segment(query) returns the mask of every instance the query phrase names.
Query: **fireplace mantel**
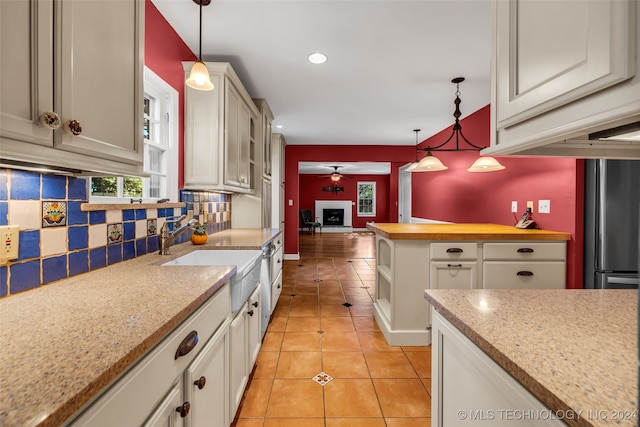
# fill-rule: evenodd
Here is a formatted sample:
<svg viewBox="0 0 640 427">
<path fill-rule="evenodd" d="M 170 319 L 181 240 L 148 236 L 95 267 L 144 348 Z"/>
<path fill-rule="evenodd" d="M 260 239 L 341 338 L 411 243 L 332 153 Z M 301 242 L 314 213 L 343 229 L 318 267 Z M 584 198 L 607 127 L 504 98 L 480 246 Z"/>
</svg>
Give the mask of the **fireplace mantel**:
<svg viewBox="0 0 640 427">
<path fill-rule="evenodd" d="M 352 227 L 353 202 L 349 200 L 315 200 L 315 215 L 318 221 L 322 222 L 323 215 L 322 214 L 323 209 L 344 209 L 344 227 Z"/>
</svg>

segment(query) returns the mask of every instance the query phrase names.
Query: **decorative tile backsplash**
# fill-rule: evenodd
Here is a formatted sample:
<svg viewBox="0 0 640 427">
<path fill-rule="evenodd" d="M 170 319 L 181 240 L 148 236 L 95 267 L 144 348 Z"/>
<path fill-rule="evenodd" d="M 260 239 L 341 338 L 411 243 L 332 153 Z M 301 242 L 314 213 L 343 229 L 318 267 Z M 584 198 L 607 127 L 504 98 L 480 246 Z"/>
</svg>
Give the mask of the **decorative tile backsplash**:
<svg viewBox="0 0 640 427">
<path fill-rule="evenodd" d="M 206 228 L 212 233 L 231 228 L 231 196 L 226 194 L 181 190 L 180 201 L 185 202 L 184 208 L 163 208 L 161 204 L 153 208 L 116 209 L 83 211 L 81 205 L 88 202 L 88 178 L 58 176 L 0 168 L 0 225 L 20 225 L 18 259 L 0 267 L 0 298 L 44 285 L 51 282 L 87 272 L 159 250 L 159 231 L 167 218 L 190 213 L 202 222 L 202 216 L 206 217 Z M 183 233 L 176 243 L 181 243 L 190 239 L 189 233 Z"/>
</svg>

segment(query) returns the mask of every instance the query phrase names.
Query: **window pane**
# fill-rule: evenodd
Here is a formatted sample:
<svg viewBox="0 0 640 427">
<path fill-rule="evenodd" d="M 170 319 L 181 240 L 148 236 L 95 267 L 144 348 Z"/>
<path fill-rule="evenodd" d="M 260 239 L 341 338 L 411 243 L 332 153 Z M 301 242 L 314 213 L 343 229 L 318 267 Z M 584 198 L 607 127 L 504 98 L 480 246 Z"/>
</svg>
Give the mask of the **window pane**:
<svg viewBox="0 0 640 427">
<path fill-rule="evenodd" d="M 166 180 L 164 176 L 158 175 L 151 175 L 149 179 L 149 197 L 156 198 L 160 198 L 163 193 L 163 189 L 165 185 Z"/>
<path fill-rule="evenodd" d="M 150 140 L 151 138 L 151 128 L 149 119 L 145 118 L 144 117 L 143 124 L 143 136 L 145 140 Z"/>
<path fill-rule="evenodd" d="M 145 96 L 143 101 L 144 115 L 147 116 L 150 114 L 150 100 L 149 98 Z"/>
<path fill-rule="evenodd" d="M 117 197 L 117 177 L 91 177 L 91 195 L 96 196 L 104 196 Z"/>
<path fill-rule="evenodd" d="M 142 178 L 136 177 L 125 177 L 123 180 L 123 197 L 142 197 Z"/>
<path fill-rule="evenodd" d="M 162 162 L 163 152 L 154 149 L 149 146 L 149 153 L 147 168 L 148 172 L 153 172 L 162 173 L 163 171 Z"/>
</svg>

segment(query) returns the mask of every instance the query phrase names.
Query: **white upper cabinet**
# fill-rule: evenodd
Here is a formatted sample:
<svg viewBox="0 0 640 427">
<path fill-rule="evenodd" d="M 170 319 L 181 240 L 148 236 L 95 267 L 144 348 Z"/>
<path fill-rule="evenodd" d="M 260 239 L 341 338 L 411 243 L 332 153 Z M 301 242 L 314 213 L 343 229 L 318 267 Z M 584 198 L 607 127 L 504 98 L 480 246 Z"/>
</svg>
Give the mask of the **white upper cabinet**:
<svg viewBox="0 0 640 427">
<path fill-rule="evenodd" d="M 493 2 L 494 36 L 492 66 L 492 145 L 482 153 L 491 154 L 531 154 L 588 157 L 631 157 L 640 156 L 640 142 L 632 143 L 620 140 L 588 141 L 589 134 L 640 120 L 640 80 L 637 75 L 640 68 L 638 50 L 638 19 L 637 2 L 628 0 L 581 1 L 560 0 L 556 1 L 532 0 L 498 1 Z"/>
<path fill-rule="evenodd" d="M 256 188 L 256 167 L 258 150 L 257 143 L 257 123 L 259 112 L 235 72 L 228 63 L 206 63 L 214 89 L 210 91 L 199 91 L 186 86 L 185 111 L 184 183 L 186 189 L 203 190 L 218 190 L 245 193 L 253 192 Z M 183 63 L 186 76 L 189 72 L 193 62 Z"/>
<path fill-rule="evenodd" d="M 0 88 L 1 92 L 0 115 L 1 157 L 6 161 L 33 163 L 82 171 L 137 175 L 142 173 L 143 155 L 142 124 L 144 3 L 134 0 L 91 2 L 73 1 L 20 0 L 0 2 Z M 40 121 L 44 113 L 56 116 L 60 124 L 56 130 Z"/>
</svg>

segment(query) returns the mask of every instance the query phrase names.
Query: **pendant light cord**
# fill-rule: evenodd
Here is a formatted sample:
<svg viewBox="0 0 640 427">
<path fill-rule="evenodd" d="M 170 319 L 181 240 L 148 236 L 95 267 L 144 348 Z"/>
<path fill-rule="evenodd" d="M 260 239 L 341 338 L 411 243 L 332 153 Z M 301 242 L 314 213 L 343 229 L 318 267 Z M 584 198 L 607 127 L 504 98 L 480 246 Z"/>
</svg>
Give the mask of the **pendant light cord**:
<svg viewBox="0 0 640 427">
<path fill-rule="evenodd" d="M 201 52 L 202 50 L 202 4 L 203 0 L 199 0 L 199 12 L 200 18 L 199 27 L 199 61 L 202 62 Z"/>
</svg>

